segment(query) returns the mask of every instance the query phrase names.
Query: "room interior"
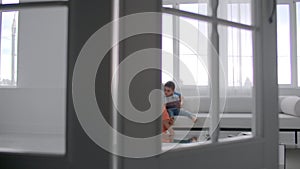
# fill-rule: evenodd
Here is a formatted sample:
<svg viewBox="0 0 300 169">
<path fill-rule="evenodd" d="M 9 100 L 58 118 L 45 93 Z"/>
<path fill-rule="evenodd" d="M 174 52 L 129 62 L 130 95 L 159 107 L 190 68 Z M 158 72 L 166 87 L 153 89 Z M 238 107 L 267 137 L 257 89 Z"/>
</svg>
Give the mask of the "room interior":
<svg viewBox="0 0 300 169">
<path fill-rule="evenodd" d="M 82 168 L 86 162 L 91 166 L 96 166 L 101 158 L 105 166 L 111 166 L 108 152 L 99 149 L 91 139 L 87 137 L 78 120 L 72 105 L 72 71 L 75 67 L 76 57 L 84 41 L 89 38 L 94 31 L 113 17 L 109 15 L 114 8 L 113 1 L 98 2 L 90 0 L 91 4 L 97 4 L 99 9 L 91 7 L 88 3 L 63 1 L 44 1 L 0 0 L 1 21 L 0 32 L 1 36 L 0 77 L 0 168 L 21 168 L 21 164 L 39 168 L 40 163 L 46 162 L 49 168 Z M 153 5 L 146 1 L 144 7 L 149 3 L 148 9 L 158 9 L 163 12 L 160 27 L 162 34 L 158 45 L 163 51 L 161 58 L 161 72 L 159 72 L 160 83 L 152 81 L 163 90 L 163 85 L 168 81 L 174 81 L 176 85 L 176 91 L 183 95 L 183 109 L 197 115 L 197 122 L 193 123 L 187 117 L 177 116 L 172 127 L 175 132 L 174 138 L 179 140 L 197 137 L 196 141 L 191 143 L 157 143 L 161 152 L 171 149 L 182 149 L 209 144 L 236 141 L 253 138 L 257 132 L 253 126 L 256 121 L 257 95 L 255 77 L 256 71 L 255 67 L 256 49 L 255 42 L 254 1 L 248 0 L 229 0 L 219 1 L 218 9 L 211 10 L 210 0 L 163 0 Z M 300 48 L 300 32 L 300 0 L 278 0 L 276 5 L 277 39 L 277 52 L 278 105 L 273 105 L 277 110 L 279 124 L 278 135 L 278 157 L 279 167 L 285 169 L 294 169 L 299 168 L 300 114 L 300 65 L 298 61 Z M 137 7 L 141 2 L 133 2 L 132 8 L 122 14 L 131 13 L 147 9 Z M 110 84 L 102 84 L 94 93 L 111 92 L 105 86 Z M 125 42 L 119 51 L 130 53 L 132 47 Z M 217 17 L 221 24 L 216 26 L 210 17 Z M 124 134 L 137 126 L 129 125 L 125 127 Z M 110 77 L 105 76 L 94 82 L 97 84 Z M 112 104 L 108 101 L 103 101 L 104 110 L 111 110 L 104 105 Z M 197 33 L 193 34 L 184 25 L 188 25 Z M 214 129 L 218 134 L 211 133 L 213 123 L 217 123 Z M 211 34 L 218 35 L 218 40 L 212 40 Z M 107 119 L 120 118 L 105 114 Z M 93 18 L 100 17 L 104 14 L 100 23 Z M 217 55 L 218 60 L 210 59 L 211 55 Z M 84 153 L 90 153 L 90 157 L 82 157 Z M 152 44 L 154 37 L 147 37 Z M 216 103 L 218 115 L 214 115 Z M 106 71 L 111 68 L 102 65 Z M 218 11 L 218 15 L 214 16 L 214 10 Z M 189 44 L 184 42 L 193 38 Z M 105 59 L 104 64 L 111 62 Z M 104 6 L 111 6 L 109 10 Z M 145 131 L 154 129 L 149 127 Z M 214 48 L 217 42 L 218 48 Z"/>
</svg>

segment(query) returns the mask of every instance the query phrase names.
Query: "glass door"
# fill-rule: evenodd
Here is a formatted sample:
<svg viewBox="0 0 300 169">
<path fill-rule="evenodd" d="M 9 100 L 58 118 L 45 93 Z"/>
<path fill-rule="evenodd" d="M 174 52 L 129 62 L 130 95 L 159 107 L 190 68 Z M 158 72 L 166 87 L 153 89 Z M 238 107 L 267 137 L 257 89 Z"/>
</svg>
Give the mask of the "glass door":
<svg viewBox="0 0 300 169">
<path fill-rule="evenodd" d="M 176 138 L 171 142 L 163 142 L 162 147 L 161 168 L 166 168 L 170 165 L 174 168 L 183 168 L 187 164 L 196 168 L 278 168 L 278 120 L 276 107 L 277 103 L 276 43 L 275 18 L 271 11 L 276 10 L 275 1 L 237 0 L 213 0 L 209 1 L 201 0 L 197 1 L 181 0 L 164 0 L 163 5 L 163 13 L 162 31 L 166 34 L 172 34 L 171 38 L 167 36 L 162 36 L 162 49 L 167 54 L 163 53 L 162 66 L 163 71 L 162 78 L 162 83 L 169 81 L 175 81 L 179 91 L 185 96 L 184 107 L 197 115 L 198 121 L 193 123 L 184 117 L 176 117 L 173 128 Z M 196 139 L 191 143 L 179 142 L 175 139 L 186 140 L 191 137 Z"/>
</svg>

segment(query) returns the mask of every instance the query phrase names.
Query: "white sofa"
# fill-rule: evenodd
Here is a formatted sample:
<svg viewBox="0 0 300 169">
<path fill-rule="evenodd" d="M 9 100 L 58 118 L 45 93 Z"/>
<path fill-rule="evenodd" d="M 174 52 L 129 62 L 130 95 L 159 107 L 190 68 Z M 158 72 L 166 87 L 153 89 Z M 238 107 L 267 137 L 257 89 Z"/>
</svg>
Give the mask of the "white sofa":
<svg viewBox="0 0 300 169">
<path fill-rule="evenodd" d="M 251 112 L 252 104 L 252 98 L 250 97 L 228 97 L 225 99 L 220 99 L 221 105 L 224 106 L 224 112 L 241 113 L 247 113 Z M 204 112 L 208 112 L 211 103 L 211 99 L 208 97 L 188 96 L 190 97 L 184 97 L 183 100 L 183 108 L 191 112 L 195 113 Z"/>
<path fill-rule="evenodd" d="M 226 103 L 221 117 L 220 124 L 220 128 L 233 129 L 233 131 L 239 129 L 251 129 L 251 123 L 252 115 L 251 111 L 252 105 L 252 97 L 230 97 L 226 99 Z M 177 117 L 174 126 L 175 129 L 191 129 L 189 128 L 197 129 L 208 128 L 209 122 L 209 114 L 207 113 L 209 110 L 211 100 L 207 97 L 185 97 L 184 102 L 183 109 L 184 109 L 193 113 L 197 113 L 198 119 L 197 123 L 195 124 L 192 123 L 191 120 L 186 117 L 180 117 L 182 116 Z M 279 114 L 279 126 L 282 133 L 280 133 L 282 140 L 290 140 L 287 142 L 291 143 L 293 142 L 295 143 L 298 138 L 297 133 L 300 128 L 300 117 L 293 116 L 288 114 L 278 113 L 282 110 L 279 108 L 279 112 L 273 112 Z M 283 97 L 279 98 L 279 105 L 282 103 Z M 280 142 L 286 143 L 286 141 L 282 141 Z"/>
</svg>

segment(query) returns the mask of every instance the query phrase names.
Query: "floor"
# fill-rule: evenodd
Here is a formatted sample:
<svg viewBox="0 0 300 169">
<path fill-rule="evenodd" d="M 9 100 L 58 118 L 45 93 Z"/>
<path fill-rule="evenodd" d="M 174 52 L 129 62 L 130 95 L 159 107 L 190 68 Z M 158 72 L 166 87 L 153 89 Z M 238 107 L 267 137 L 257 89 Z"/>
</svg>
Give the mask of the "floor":
<svg viewBox="0 0 300 169">
<path fill-rule="evenodd" d="M 52 154 L 64 154 L 65 148 L 65 141 L 63 136 L 59 135 L 23 135 L 23 136 L 10 134 L 4 135 L 2 134 L 0 138 L 0 151 L 3 152 L 12 152 L 17 153 L 15 152 L 24 153 L 34 153 L 45 154 L 43 153 Z M 284 169 L 300 169 L 300 147 L 287 147 L 286 150 L 286 168 Z M 172 144 L 168 144 L 163 146 L 163 149 L 174 148 L 172 147 L 168 147 Z M 181 144 L 179 145 L 186 146 L 192 146 L 195 144 Z M 34 140 L 39 143 L 38 145 L 33 143 L 32 140 Z M 192 133 L 192 135 L 197 135 L 200 133 Z M 185 134 L 178 132 L 181 134 Z M 40 148 L 43 147 L 45 148 Z"/>
<path fill-rule="evenodd" d="M 65 153 L 65 142 L 64 135 L 56 134 L 25 134 L 1 134 L 0 139 L 0 152 L 14 153 L 45 154 L 55 154 L 60 155 Z"/>
<path fill-rule="evenodd" d="M 286 149 L 286 169 L 300 169 L 300 150 L 299 148 L 297 149 Z"/>
</svg>

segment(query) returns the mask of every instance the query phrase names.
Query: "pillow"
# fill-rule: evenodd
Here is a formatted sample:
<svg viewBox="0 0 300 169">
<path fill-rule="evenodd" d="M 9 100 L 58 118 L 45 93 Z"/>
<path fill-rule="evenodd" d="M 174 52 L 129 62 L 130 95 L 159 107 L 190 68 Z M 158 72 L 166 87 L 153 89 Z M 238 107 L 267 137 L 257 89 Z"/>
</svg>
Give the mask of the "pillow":
<svg viewBox="0 0 300 169">
<path fill-rule="evenodd" d="M 285 97 L 282 101 L 280 105 L 281 105 L 281 109 L 283 113 L 295 116 L 299 116 L 300 118 L 300 97 L 296 96 L 289 96 Z"/>
<path fill-rule="evenodd" d="M 278 104 L 279 112 L 282 112 L 281 105 L 282 102 L 284 98 L 288 97 L 286 96 L 279 96 Z"/>
</svg>

